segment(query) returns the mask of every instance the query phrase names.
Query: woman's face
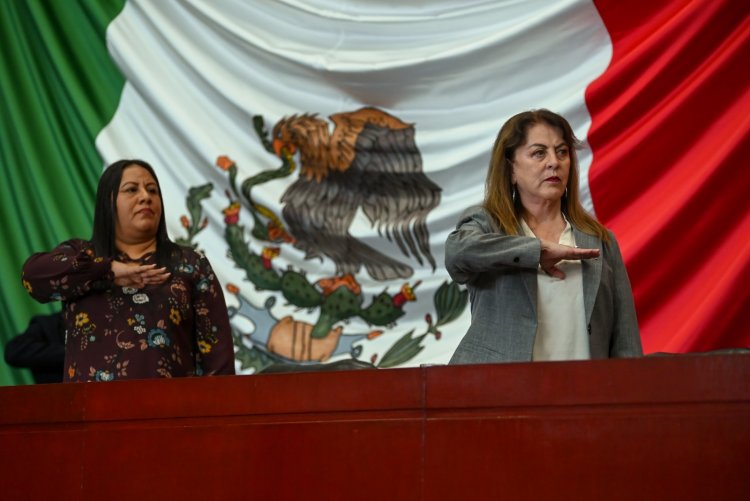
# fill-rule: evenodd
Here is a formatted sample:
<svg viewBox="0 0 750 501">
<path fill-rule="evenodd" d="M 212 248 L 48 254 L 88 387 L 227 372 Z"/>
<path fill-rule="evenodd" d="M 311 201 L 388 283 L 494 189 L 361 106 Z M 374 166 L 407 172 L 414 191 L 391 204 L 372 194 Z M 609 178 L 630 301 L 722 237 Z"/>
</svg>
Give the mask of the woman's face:
<svg viewBox="0 0 750 501">
<path fill-rule="evenodd" d="M 115 225 L 116 239 L 128 243 L 137 243 L 154 238 L 157 232 L 162 212 L 161 201 L 156 181 L 146 168 L 136 165 L 130 165 L 123 170 L 116 202 L 116 221 Z"/>
<path fill-rule="evenodd" d="M 527 132 L 526 141 L 515 150 L 512 165 L 512 181 L 517 188 L 523 206 L 535 205 L 547 201 L 560 201 L 566 189 L 570 168 L 570 153 L 568 145 L 564 142 L 561 131 L 557 128 L 542 122 L 530 126 Z"/>
</svg>

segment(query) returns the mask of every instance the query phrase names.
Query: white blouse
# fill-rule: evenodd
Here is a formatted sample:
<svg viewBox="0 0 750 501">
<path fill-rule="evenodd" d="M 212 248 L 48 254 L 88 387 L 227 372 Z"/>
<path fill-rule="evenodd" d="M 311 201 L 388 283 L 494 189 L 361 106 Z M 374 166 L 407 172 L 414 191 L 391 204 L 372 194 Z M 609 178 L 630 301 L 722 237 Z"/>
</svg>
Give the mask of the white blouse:
<svg viewBox="0 0 750 501">
<path fill-rule="evenodd" d="M 539 266 L 537 276 L 537 317 L 538 323 L 533 350 L 532 359 L 537 361 L 552 360 L 578 360 L 590 358 L 590 353 L 583 298 L 582 267 L 580 260 L 571 261 L 565 260 L 558 263 L 557 267 L 565 273 L 566 278 L 562 280 L 548 275 Z M 563 231 L 559 240 L 560 244 L 576 247 L 575 240 L 570 223 L 566 220 L 566 227 Z M 526 236 L 537 237 L 522 218 L 521 225 Z"/>
</svg>

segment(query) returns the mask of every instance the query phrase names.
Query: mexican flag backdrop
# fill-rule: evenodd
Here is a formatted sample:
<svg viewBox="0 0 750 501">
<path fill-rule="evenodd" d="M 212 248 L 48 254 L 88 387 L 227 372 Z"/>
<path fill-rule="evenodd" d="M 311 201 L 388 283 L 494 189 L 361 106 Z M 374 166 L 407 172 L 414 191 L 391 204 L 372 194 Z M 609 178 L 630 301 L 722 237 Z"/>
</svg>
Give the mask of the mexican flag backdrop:
<svg viewBox="0 0 750 501">
<path fill-rule="evenodd" d="M 587 208 L 617 234 L 632 281 L 645 351 L 678 353 L 750 346 L 750 332 L 741 316 L 749 302 L 750 236 L 750 5 L 742 0 L 615 1 L 607 0 L 451 1 L 415 2 L 307 0 L 115 0 L 41 1 L 0 1 L 1 225 L 0 343 L 23 331 L 32 315 L 57 310 L 59 305 L 37 305 L 25 292 L 19 278 L 24 258 L 70 237 L 90 237 L 96 184 L 102 167 L 120 158 L 143 158 L 155 167 L 164 193 L 167 224 L 172 238 L 205 251 L 225 288 L 240 373 L 252 374 L 275 362 L 313 364 L 352 359 L 381 368 L 446 363 L 470 322 L 466 292 L 450 280 L 443 266 L 443 243 L 464 207 L 481 202 L 491 147 L 500 125 L 513 113 L 543 106 L 566 116 L 585 145 L 580 152 L 582 196 Z M 30 383 L 30 374 L 0 365 L 0 384 Z"/>
</svg>

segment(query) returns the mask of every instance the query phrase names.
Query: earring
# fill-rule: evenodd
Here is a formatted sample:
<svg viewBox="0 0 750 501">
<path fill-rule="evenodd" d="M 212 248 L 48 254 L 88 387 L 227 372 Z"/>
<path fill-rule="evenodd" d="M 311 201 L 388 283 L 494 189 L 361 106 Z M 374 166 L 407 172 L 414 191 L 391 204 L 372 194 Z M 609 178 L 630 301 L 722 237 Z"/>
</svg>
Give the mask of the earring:
<svg viewBox="0 0 750 501">
<path fill-rule="evenodd" d="M 512 186 L 512 199 L 514 204 L 516 203 L 517 197 L 517 188 L 515 184 L 513 185 Z"/>
</svg>

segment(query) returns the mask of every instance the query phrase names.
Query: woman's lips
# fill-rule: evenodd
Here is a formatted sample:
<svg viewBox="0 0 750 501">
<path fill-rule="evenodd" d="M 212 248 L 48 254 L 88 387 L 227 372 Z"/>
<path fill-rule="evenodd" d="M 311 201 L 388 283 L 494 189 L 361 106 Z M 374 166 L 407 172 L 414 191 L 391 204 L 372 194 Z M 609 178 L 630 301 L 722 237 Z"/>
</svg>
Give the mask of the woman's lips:
<svg viewBox="0 0 750 501">
<path fill-rule="evenodd" d="M 547 179 L 546 177 L 545 182 L 549 182 L 556 183 L 560 182 L 562 180 L 558 177 L 554 176 L 548 178 Z"/>
</svg>

